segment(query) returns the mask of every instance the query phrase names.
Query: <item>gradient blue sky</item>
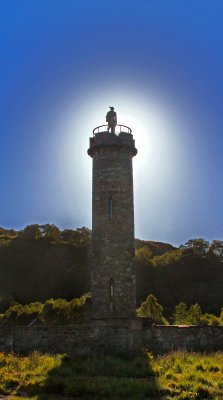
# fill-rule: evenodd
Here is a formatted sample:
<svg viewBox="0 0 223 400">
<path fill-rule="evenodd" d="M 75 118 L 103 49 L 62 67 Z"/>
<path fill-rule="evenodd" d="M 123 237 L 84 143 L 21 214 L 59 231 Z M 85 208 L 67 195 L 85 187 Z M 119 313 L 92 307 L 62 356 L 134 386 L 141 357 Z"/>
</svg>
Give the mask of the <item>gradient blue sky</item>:
<svg viewBox="0 0 223 400">
<path fill-rule="evenodd" d="M 135 229 L 136 237 L 179 244 L 193 237 L 203 237 L 209 240 L 218 239 L 223 240 L 223 187 L 222 182 L 223 160 L 222 154 L 223 52 L 223 0 L 114 0 L 108 1 L 90 0 L 0 0 L 0 42 L 1 54 L 0 67 L 1 79 L 0 102 L 1 139 L 0 154 L 1 166 L 0 183 L 1 193 L 0 226 L 18 229 L 33 223 L 53 223 L 62 228 L 91 227 L 91 159 L 86 155 L 92 128 L 103 123 L 109 105 L 115 106 L 118 116 L 118 122 L 132 127 L 139 153 L 134 160 Z"/>
</svg>

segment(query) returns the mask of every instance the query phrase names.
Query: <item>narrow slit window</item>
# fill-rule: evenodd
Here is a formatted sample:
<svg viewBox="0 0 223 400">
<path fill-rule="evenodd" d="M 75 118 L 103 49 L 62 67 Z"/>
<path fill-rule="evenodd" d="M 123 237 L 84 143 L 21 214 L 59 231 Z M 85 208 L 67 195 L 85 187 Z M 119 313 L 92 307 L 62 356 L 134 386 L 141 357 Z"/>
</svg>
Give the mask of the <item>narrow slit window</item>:
<svg viewBox="0 0 223 400">
<path fill-rule="evenodd" d="M 114 281 L 111 277 L 109 282 L 110 296 L 110 302 L 112 302 L 113 304 L 114 298 Z"/>
<path fill-rule="evenodd" d="M 111 221 L 113 218 L 113 206 L 112 199 L 110 196 L 109 203 L 109 217 Z"/>
</svg>

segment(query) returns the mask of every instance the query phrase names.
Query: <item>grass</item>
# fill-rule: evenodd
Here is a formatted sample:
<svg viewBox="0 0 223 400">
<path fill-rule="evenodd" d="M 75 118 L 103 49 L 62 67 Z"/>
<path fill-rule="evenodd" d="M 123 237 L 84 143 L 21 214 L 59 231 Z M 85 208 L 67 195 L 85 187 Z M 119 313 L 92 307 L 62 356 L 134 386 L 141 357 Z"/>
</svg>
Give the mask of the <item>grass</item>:
<svg viewBox="0 0 223 400">
<path fill-rule="evenodd" d="M 134 400 L 153 399 L 168 399 L 185 400 L 208 399 L 223 400 L 223 353 L 204 354 L 183 352 L 176 352 L 163 356 L 154 357 L 146 351 L 144 353 L 134 357 L 120 356 L 83 356 L 72 358 L 68 355 L 45 355 L 35 352 L 26 357 L 13 354 L 0 353 L 0 395 L 9 395 L 11 400 L 49 400 L 88 399 L 130 399 Z"/>
</svg>

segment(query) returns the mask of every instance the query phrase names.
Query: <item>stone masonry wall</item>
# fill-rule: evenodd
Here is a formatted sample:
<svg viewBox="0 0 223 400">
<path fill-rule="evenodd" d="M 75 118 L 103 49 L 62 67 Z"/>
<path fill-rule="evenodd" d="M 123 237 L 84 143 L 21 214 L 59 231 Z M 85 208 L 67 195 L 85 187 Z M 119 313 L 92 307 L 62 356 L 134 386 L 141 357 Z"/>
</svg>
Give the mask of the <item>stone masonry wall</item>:
<svg viewBox="0 0 223 400">
<path fill-rule="evenodd" d="M 92 304 L 92 319 L 99 319 L 117 317 L 131 317 L 135 316 L 136 304 L 136 275 L 134 259 L 135 254 L 134 249 L 134 219 L 133 196 L 132 157 L 137 153 L 132 135 L 123 133 L 119 135 L 113 135 L 107 132 L 103 132 L 95 135 L 95 137 L 90 139 L 90 148 L 87 153 L 93 158 L 92 207 L 92 275 L 91 282 Z"/>
<path fill-rule="evenodd" d="M 44 327 L 40 326 L 26 327 L 22 326 L 10 327 L 0 327 L 0 352 L 8 352 L 12 351 L 25 354 L 31 351 L 36 350 L 43 352 L 81 354 L 97 353 L 104 354 L 104 353 L 113 354 L 123 353 L 136 354 L 146 348 L 154 354 L 163 354 L 173 350 L 186 349 L 192 351 L 210 351 L 223 350 L 223 326 L 153 326 L 146 328 L 139 329 L 133 324 L 132 328 L 121 327 L 83 326 Z"/>
</svg>

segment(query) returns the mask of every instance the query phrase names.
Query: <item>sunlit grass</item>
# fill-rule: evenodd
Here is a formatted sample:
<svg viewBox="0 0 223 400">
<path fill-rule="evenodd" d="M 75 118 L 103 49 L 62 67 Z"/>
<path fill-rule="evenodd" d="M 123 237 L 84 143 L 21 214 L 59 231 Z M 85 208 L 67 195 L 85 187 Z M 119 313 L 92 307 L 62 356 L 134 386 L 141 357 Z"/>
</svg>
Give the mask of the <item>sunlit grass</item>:
<svg viewBox="0 0 223 400">
<path fill-rule="evenodd" d="M 42 400 L 78 398 L 102 399 L 106 398 L 113 399 L 139 399 L 160 398 L 181 400 L 186 399 L 223 399 L 223 353 L 204 354 L 183 352 L 175 352 L 168 355 L 153 357 L 148 351 L 135 357 L 121 356 L 81 356 L 72 358 L 68 355 L 45 355 L 35 352 L 26 357 L 12 354 L 6 355 L 0 352 L 0 395 L 11 395 L 10 400 Z"/>
</svg>

